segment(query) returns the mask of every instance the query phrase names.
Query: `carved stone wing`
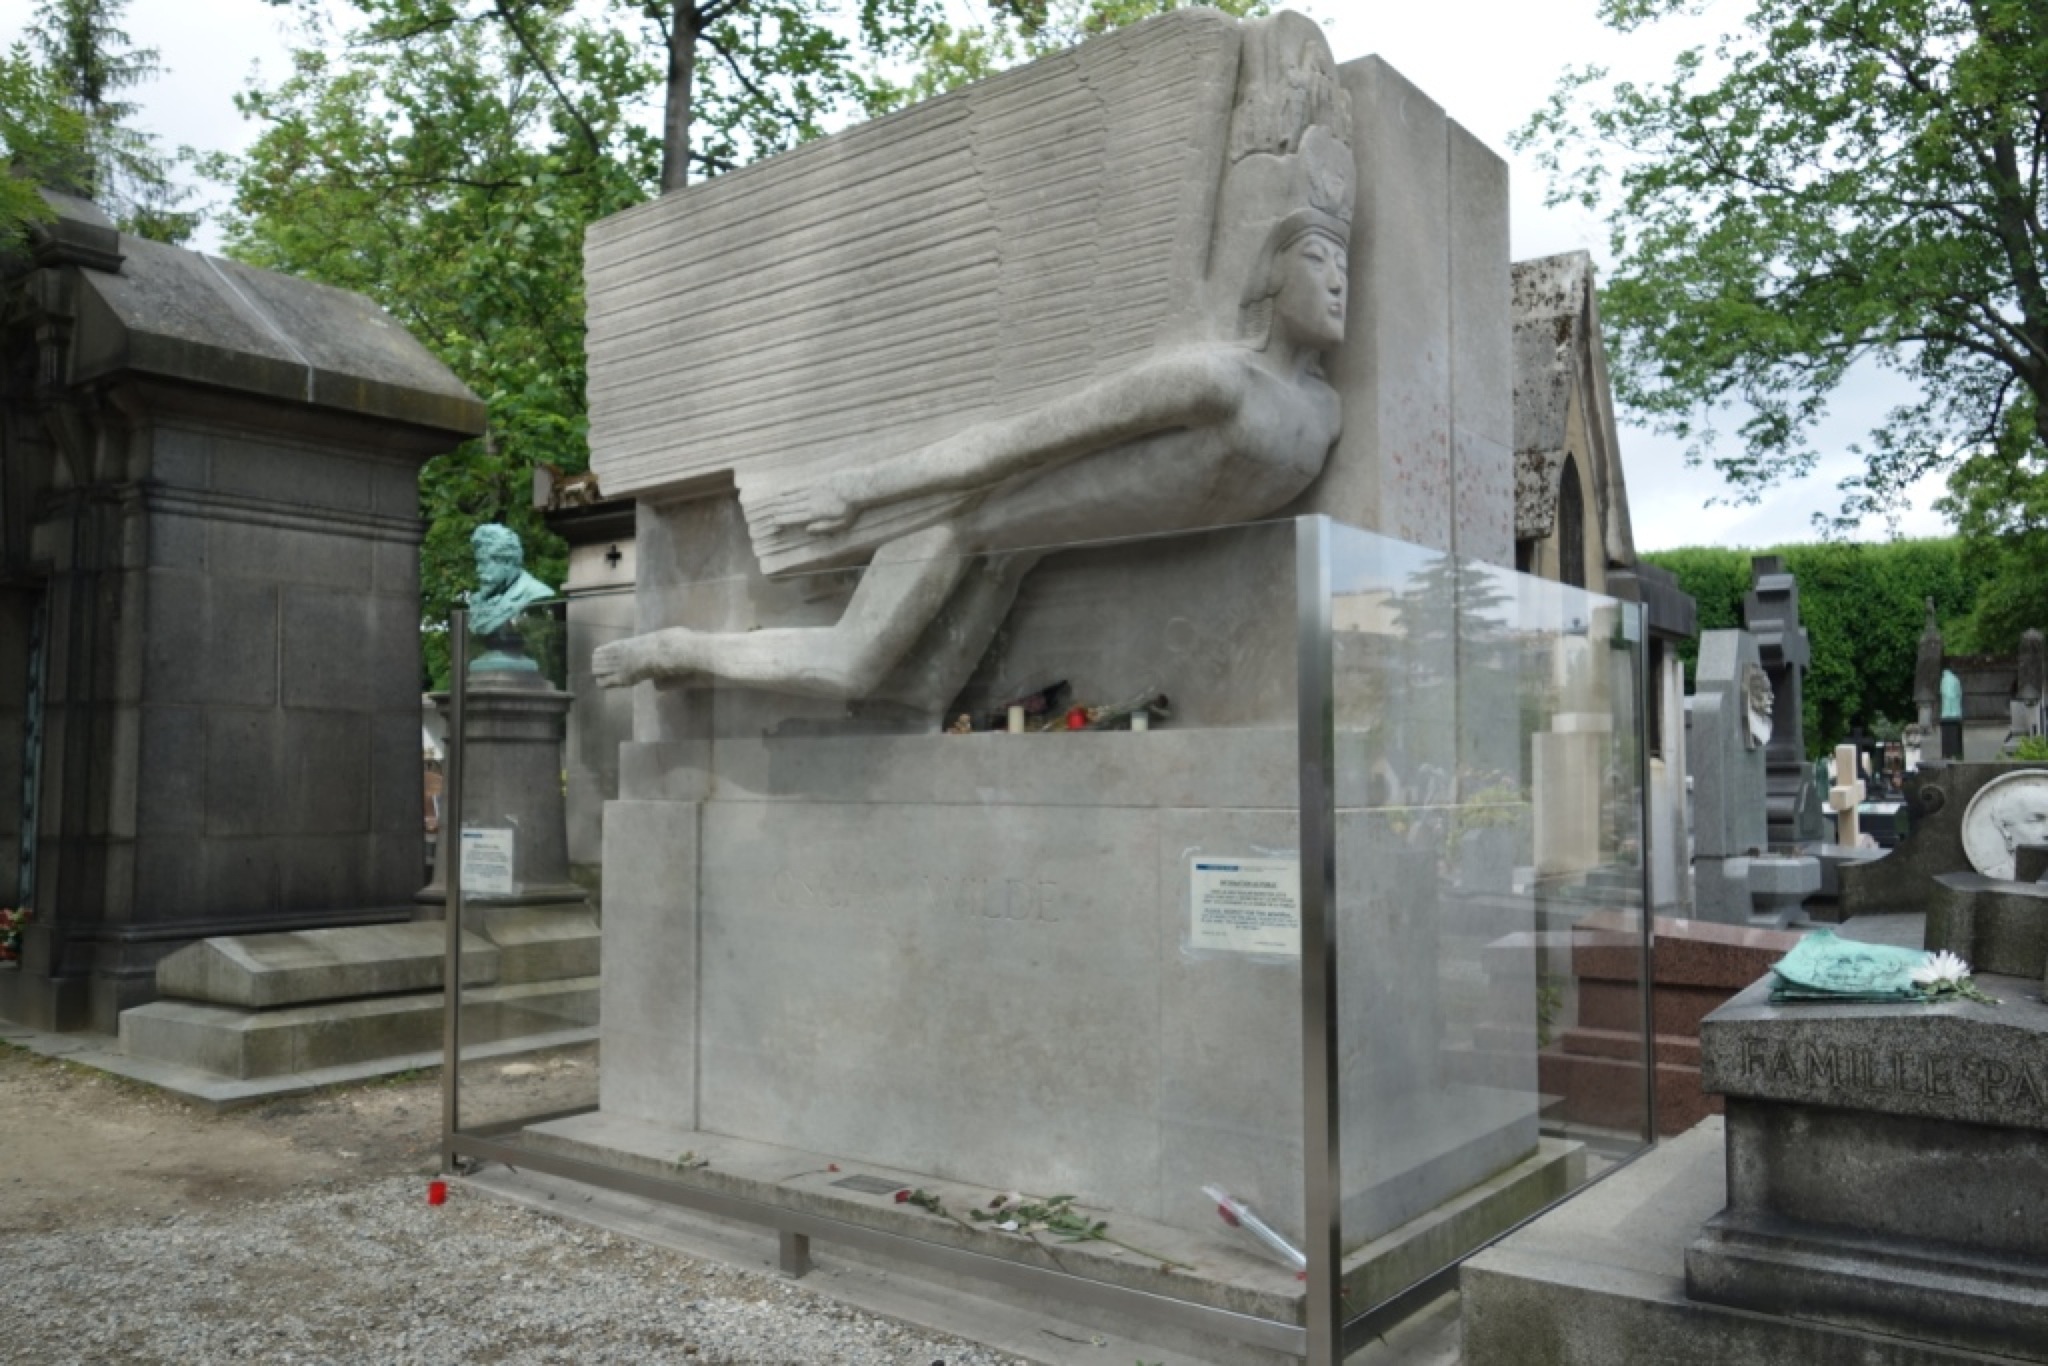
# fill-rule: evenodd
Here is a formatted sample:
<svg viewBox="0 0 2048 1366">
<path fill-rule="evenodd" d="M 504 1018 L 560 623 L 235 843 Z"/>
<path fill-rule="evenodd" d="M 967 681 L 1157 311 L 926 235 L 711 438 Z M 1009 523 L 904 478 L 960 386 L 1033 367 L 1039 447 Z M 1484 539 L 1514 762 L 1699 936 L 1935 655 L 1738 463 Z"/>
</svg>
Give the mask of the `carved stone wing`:
<svg viewBox="0 0 2048 1366">
<path fill-rule="evenodd" d="M 587 247 L 592 465 L 608 494 L 653 497 L 737 486 L 786 488 L 806 475 L 912 450 L 979 421 L 1006 416 L 1168 345 L 1217 334 L 1202 305 L 1202 283 L 1237 79 L 1240 27 L 1212 11 L 1180 11 L 634 209 L 592 227 Z M 854 557 L 887 536 L 928 524 L 973 495 L 953 494 L 870 510 L 844 534 L 819 539 L 797 529 L 753 525 L 756 549 L 770 572 Z"/>
</svg>

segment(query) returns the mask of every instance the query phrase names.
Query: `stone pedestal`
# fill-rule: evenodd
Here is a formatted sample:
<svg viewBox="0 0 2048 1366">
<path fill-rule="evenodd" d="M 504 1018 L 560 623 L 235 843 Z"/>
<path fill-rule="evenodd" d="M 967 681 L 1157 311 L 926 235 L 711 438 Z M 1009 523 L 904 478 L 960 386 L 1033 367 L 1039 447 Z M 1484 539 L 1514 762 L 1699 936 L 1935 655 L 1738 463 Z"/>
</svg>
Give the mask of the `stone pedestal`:
<svg viewBox="0 0 2048 1366">
<path fill-rule="evenodd" d="M 465 888 L 466 900 L 499 905 L 583 904 L 585 890 L 570 878 L 563 784 L 563 747 L 572 695 L 552 686 L 537 672 L 503 669 L 475 671 L 465 703 L 463 797 L 465 811 L 447 823 L 456 831 L 510 831 L 513 847 L 513 892 L 504 893 Z M 432 881 L 418 895 L 422 902 L 446 905 L 448 858 L 438 860 Z M 449 694 L 433 695 L 444 717 L 450 717 Z M 459 834 L 448 842 L 449 857 L 459 857 Z"/>
<path fill-rule="evenodd" d="M 1960 1001 L 1936 1006 L 1770 1006 L 1766 981 L 1757 983 L 1704 1023 L 1703 1057 L 1706 1086 L 1727 1097 L 1727 1206 L 1686 1250 L 1686 1293 L 1695 1300 L 2034 1362 L 2048 1362 L 2048 1142 L 2048 1007 L 2038 999 L 2038 982 L 1982 976 L 1979 984 L 2005 1003 L 1995 1007 Z"/>
<path fill-rule="evenodd" d="M 628 746 L 621 759 L 630 795 L 607 810 L 603 1115 L 678 1133 L 712 1132 L 996 1188 L 1073 1192 L 1090 1204 L 1193 1231 L 1215 1220 L 1203 1183 L 1225 1183 L 1292 1237 L 1302 1228 L 1299 960 L 1199 946 L 1190 941 L 1191 855 L 1254 857 L 1295 844 L 1295 733 L 1284 729 L 1167 730 L 1144 733 L 714 739 L 692 767 L 683 747 Z M 1494 1011 L 1514 1010 L 1518 1050 L 1481 1081 L 1453 1076 L 1445 1041 L 1464 1013 L 1441 966 L 1534 921 L 1529 897 L 1456 898 L 1440 886 L 1440 812 L 1364 803 L 1367 774 L 1346 775 L 1337 815 L 1339 932 L 1350 971 L 1340 999 L 1345 1237 L 1355 1247 L 1528 1160 L 1538 1149 L 1533 960 L 1524 954 Z M 708 800 L 645 800 L 695 786 Z"/>
</svg>

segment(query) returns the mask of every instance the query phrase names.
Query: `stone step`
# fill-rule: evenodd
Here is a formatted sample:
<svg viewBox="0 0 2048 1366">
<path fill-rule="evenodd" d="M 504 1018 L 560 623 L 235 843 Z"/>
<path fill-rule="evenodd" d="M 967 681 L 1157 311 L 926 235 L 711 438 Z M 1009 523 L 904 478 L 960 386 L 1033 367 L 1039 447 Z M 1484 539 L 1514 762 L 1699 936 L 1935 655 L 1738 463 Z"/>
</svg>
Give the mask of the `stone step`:
<svg viewBox="0 0 2048 1366">
<path fill-rule="evenodd" d="M 219 936 L 188 945 L 165 957 L 157 967 L 157 990 L 164 997 L 221 1006 L 262 1009 L 436 990 L 441 988 L 446 927 L 438 922 L 410 922 L 240 936 Z M 491 942 L 475 934 L 464 934 L 463 977 L 466 986 L 499 981 L 500 952 Z"/>
<path fill-rule="evenodd" d="M 600 961 L 600 927 L 586 902 L 569 905 L 536 907 L 486 907 L 473 909 L 465 917 L 466 928 L 482 934 L 495 948 L 498 964 L 496 982 L 507 984 L 560 980 L 597 975 Z M 465 957 L 465 977 L 469 976 Z"/>
<path fill-rule="evenodd" d="M 442 994 L 436 991 L 258 1010 L 179 1000 L 161 1000 L 123 1012 L 119 1020 L 122 1049 L 129 1057 L 164 1062 L 236 1078 L 279 1076 L 439 1048 L 444 1018 Z M 594 1024 L 598 1013 L 598 978 L 589 976 L 556 982 L 491 985 L 464 989 L 461 1027 L 464 1044 L 482 1044 Z"/>
</svg>

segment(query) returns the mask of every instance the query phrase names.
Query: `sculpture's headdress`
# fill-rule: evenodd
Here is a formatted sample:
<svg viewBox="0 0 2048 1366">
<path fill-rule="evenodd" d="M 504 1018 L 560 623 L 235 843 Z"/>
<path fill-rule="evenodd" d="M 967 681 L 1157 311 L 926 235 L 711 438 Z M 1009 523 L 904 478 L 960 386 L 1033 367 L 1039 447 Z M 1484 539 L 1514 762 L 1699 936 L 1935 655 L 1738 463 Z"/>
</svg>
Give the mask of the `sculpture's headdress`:
<svg viewBox="0 0 2048 1366">
<path fill-rule="evenodd" d="M 1352 123 L 1349 97 L 1338 82 L 1329 48 L 1319 27 L 1299 14 L 1287 13 L 1245 24 L 1237 96 L 1229 137 L 1229 164 L 1220 190 L 1208 278 L 1218 321 L 1234 328 L 1238 310 L 1268 293 L 1268 264 L 1275 253 L 1307 231 L 1322 230 L 1341 242 L 1349 242 L 1355 195 L 1355 164 L 1349 143 Z"/>
</svg>

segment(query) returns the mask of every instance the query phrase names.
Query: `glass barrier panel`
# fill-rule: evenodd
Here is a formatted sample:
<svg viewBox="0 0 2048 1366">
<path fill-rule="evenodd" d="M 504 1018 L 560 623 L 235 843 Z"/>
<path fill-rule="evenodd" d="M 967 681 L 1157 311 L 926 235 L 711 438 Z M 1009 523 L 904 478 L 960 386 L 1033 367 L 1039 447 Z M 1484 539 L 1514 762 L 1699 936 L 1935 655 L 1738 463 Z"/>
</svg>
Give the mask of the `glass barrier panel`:
<svg viewBox="0 0 2048 1366">
<path fill-rule="evenodd" d="M 722 572 L 732 530 L 689 506 L 642 510 L 635 598 L 570 596 L 561 619 L 562 662 L 537 671 L 562 693 L 561 759 L 519 768 L 483 757 L 539 694 L 473 662 L 465 699 L 465 838 L 480 846 L 466 899 L 482 939 L 494 916 L 542 931 L 524 852 L 561 824 L 569 879 L 586 899 L 547 908 L 548 926 L 599 922 L 603 961 L 594 996 L 518 1008 L 565 1041 L 543 1056 L 583 1064 L 579 1030 L 601 1034 L 601 1065 L 583 1090 L 483 1051 L 503 979 L 462 986 L 461 1130 L 767 1212 L 801 1210 L 840 1226 L 978 1254 L 987 1268 L 1035 1268 L 1166 1297 L 1177 1305 L 1298 1333 L 1304 1292 L 1289 1251 L 1300 1246 L 1303 1106 L 1298 932 L 1290 939 L 1299 804 L 1294 523 L 976 557 L 911 556 L 778 577 Z"/>
<path fill-rule="evenodd" d="M 441 893 L 445 908 L 449 866 L 459 859 L 462 912 L 455 1077 L 461 1126 L 472 1131 L 490 1131 L 543 1115 L 596 1105 L 600 936 L 594 880 L 570 860 L 564 780 L 565 744 L 578 691 L 570 686 L 569 602 L 556 598 L 501 607 L 471 606 L 459 738 L 461 822 L 438 839 L 437 866 L 427 894 Z M 452 730 L 454 710 L 446 696 L 436 698 Z"/>
<path fill-rule="evenodd" d="M 1477 1249 L 1645 1144 L 1648 1093 L 1643 1030 L 1639 608 L 1604 597 L 1336 525 L 1330 541 L 1341 1182 L 1346 1314 L 1356 1317 Z"/>
</svg>

